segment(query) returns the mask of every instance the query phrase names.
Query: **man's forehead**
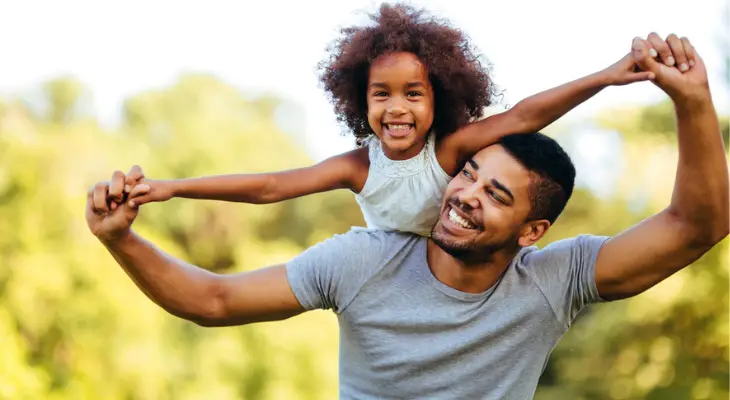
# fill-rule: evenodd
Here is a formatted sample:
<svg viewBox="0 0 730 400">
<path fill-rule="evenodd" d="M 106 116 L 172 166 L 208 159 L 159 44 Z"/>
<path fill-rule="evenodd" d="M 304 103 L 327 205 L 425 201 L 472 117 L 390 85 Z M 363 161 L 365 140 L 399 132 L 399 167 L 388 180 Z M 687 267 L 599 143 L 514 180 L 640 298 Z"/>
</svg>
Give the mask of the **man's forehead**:
<svg viewBox="0 0 730 400">
<path fill-rule="evenodd" d="M 531 172 L 526 168 L 501 145 L 496 144 L 484 148 L 475 154 L 472 159 L 478 168 L 477 175 L 490 180 L 495 179 L 515 189 L 519 187 L 527 186 L 531 180 Z"/>
<path fill-rule="evenodd" d="M 513 157 L 504 147 L 498 144 L 494 144 L 486 147 L 477 152 L 472 158 L 480 167 L 490 167 L 490 169 L 501 166 L 501 169 L 522 170 L 527 171 L 518 160 Z"/>
</svg>

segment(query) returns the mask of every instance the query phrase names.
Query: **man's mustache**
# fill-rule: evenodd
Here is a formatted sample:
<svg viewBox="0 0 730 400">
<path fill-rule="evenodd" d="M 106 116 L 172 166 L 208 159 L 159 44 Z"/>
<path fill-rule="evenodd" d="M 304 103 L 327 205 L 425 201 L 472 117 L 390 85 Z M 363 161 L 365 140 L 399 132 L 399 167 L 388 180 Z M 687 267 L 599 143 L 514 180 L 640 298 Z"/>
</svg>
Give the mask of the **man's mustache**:
<svg viewBox="0 0 730 400">
<path fill-rule="evenodd" d="M 457 208 L 461 211 L 468 216 L 468 217 L 477 227 L 482 228 L 483 224 L 481 218 L 473 212 L 473 208 L 470 206 L 461 202 L 457 197 L 454 196 L 447 199 L 447 203 L 453 208 Z"/>
</svg>

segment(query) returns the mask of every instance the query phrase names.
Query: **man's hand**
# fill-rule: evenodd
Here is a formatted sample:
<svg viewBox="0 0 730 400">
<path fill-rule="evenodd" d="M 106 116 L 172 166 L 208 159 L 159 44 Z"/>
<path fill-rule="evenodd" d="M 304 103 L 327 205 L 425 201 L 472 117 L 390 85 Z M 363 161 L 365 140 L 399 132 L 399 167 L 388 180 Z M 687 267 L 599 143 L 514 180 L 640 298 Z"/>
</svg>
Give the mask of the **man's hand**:
<svg viewBox="0 0 730 400">
<path fill-rule="evenodd" d="M 120 171 L 115 171 L 110 181 L 103 181 L 96 184 L 89 190 L 86 207 L 86 220 L 91 232 L 104 243 L 110 243 L 120 239 L 130 232 L 132 224 L 138 213 L 138 207 L 131 207 L 124 199 L 146 193 L 149 189 L 148 185 L 142 184 L 134 186 L 127 195 L 125 191 L 126 176 Z M 139 167 L 133 167 L 128 175 L 141 174 Z"/>
<path fill-rule="evenodd" d="M 600 73 L 606 77 L 606 84 L 620 86 L 636 82 L 651 80 L 655 79 L 655 73 L 651 71 L 637 71 L 637 65 L 631 53 L 628 53 L 617 62 L 600 72 Z"/>
<path fill-rule="evenodd" d="M 668 94 L 674 102 L 690 102 L 694 100 L 709 98 L 709 88 L 706 68 L 703 61 L 687 38 L 679 38 L 673 34 L 669 35 L 666 41 L 662 40 L 656 33 L 651 33 L 647 39 L 635 38 L 632 43 L 632 56 L 635 62 L 642 70 L 652 72 L 656 75 L 654 82 L 658 87 Z M 663 62 L 653 59 L 657 54 Z"/>
</svg>

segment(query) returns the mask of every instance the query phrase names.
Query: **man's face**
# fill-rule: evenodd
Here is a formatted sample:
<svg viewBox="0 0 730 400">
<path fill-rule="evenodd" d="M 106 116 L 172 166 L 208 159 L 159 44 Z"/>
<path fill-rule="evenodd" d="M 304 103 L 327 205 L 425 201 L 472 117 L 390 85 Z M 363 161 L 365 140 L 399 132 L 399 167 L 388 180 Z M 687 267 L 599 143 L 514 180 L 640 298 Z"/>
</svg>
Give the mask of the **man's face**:
<svg viewBox="0 0 730 400">
<path fill-rule="evenodd" d="M 544 228 L 535 239 L 534 224 L 525 222 L 531 210 L 530 185 L 536 176 L 524 167 L 500 145 L 492 145 L 482 150 L 466 163 L 461 172 L 451 181 L 446 190 L 440 217 L 432 231 L 432 240 L 446 252 L 458 258 L 467 258 L 473 260 L 487 259 L 496 251 L 532 244 L 532 239 L 537 240 L 544 232 Z M 544 220 L 540 225 L 546 229 Z"/>
</svg>

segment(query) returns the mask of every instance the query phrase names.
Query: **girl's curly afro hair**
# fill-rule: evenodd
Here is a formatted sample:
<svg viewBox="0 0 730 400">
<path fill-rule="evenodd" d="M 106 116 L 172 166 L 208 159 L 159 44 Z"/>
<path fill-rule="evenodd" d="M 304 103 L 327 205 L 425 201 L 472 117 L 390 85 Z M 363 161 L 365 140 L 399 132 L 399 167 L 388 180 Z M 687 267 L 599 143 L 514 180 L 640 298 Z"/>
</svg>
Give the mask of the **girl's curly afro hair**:
<svg viewBox="0 0 730 400">
<path fill-rule="evenodd" d="M 375 24 L 370 26 L 353 26 L 341 29 L 341 35 L 328 47 L 329 57 L 319 64 L 320 80 L 331 102 L 334 106 L 338 121 L 345 124 L 358 140 L 373 134 L 367 118 L 367 86 L 370 64 L 381 55 L 396 52 L 409 52 L 415 54 L 426 66 L 434 91 L 434 120 L 432 129 L 439 138 L 452 133 L 472 120 L 482 117 L 484 109 L 491 104 L 495 91 L 487 69 L 480 61 L 465 34 L 449 25 L 447 21 L 426 15 L 424 11 L 404 4 L 383 4 L 377 13 L 368 15 Z"/>
</svg>

